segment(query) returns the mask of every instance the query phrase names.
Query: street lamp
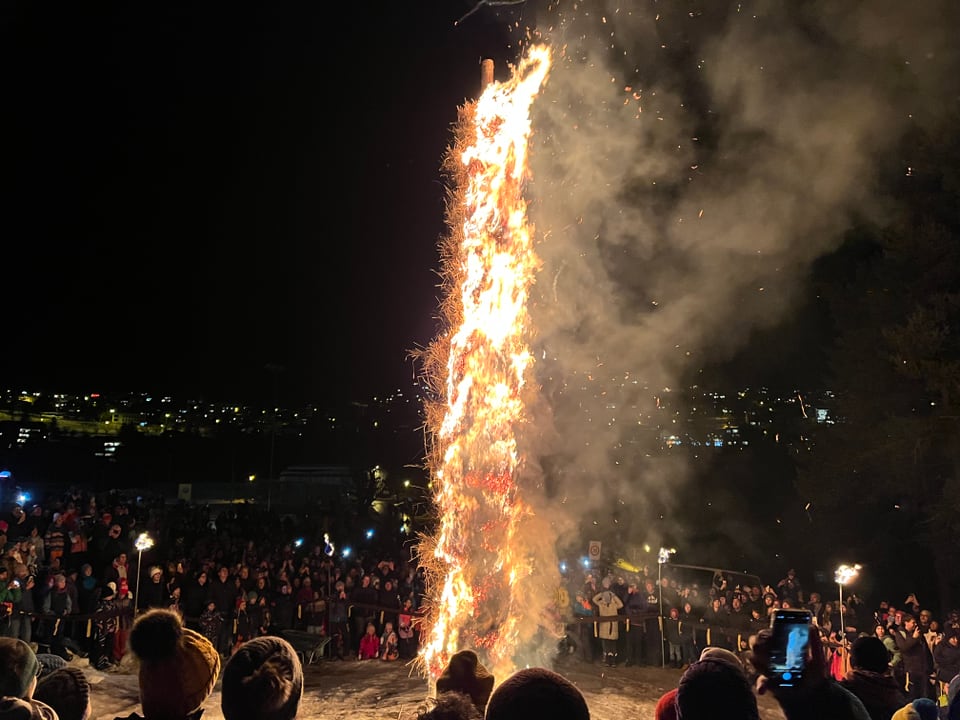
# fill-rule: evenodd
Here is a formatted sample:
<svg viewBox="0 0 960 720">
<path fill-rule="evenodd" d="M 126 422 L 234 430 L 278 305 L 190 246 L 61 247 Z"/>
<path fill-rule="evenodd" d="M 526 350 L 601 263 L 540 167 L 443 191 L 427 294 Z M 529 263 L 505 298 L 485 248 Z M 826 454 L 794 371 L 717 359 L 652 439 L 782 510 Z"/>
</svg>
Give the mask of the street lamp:
<svg viewBox="0 0 960 720">
<path fill-rule="evenodd" d="M 665 652 L 663 632 L 662 588 L 662 566 L 669 561 L 670 556 L 676 553 L 676 549 L 660 547 L 658 554 L 658 586 L 659 624 L 661 635 L 661 649 L 662 667 L 665 667 Z"/>
<path fill-rule="evenodd" d="M 841 628 L 841 639 L 844 643 L 846 638 L 846 633 L 843 614 L 843 586 L 852 581 L 857 575 L 862 566 L 858 564 L 851 565 L 842 564 L 835 570 L 835 580 L 838 585 L 839 591 L 839 608 Z"/>
<path fill-rule="evenodd" d="M 154 546 L 154 541 L 145 531 L 137 537 L 134 544 L 135 548 L 138 552 L 137 574 L 135 591 L 134 606 L 134 614 L 136 615 L 138 608 L 138 601 L 140 578 L 142 574 L 142 553 Z"/>
</svg>

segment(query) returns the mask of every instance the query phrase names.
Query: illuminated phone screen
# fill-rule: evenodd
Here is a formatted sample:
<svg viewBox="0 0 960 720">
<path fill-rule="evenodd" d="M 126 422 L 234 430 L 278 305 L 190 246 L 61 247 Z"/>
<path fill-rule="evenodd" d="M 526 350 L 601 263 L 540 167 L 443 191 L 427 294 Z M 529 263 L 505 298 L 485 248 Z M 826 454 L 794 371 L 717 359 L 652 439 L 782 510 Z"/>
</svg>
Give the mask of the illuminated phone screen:
<svg viewBox="0 0 960 720">
<path fill-rule="evenodd" d="M 778 611 L 774 614 L 771 626 L 772 636 L 770 659 L 770 667 L 772 678 L 779 686 L 788 687 L 796 685 L 802 679 L 805 668 L 809 646 L 809 627 L 812 615 L 806 611 L 785 612 Z"/>
</svg>

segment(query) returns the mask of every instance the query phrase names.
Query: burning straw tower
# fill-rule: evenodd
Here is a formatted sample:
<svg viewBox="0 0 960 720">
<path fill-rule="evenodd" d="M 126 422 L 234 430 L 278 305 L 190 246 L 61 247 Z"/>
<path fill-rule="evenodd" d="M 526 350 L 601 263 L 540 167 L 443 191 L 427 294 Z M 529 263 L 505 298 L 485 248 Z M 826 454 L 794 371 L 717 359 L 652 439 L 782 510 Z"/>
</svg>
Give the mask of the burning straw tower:
<svg viewBox="0 0 960 720">
<path fill-rule="evenodd" d="M 424 372 L 434 398 L 427 405 L 427 458 L 440 522 L 436 535 L 422 540 L 419 558 L 428 571 L 430 605 L 422 660 L 428 677 L 436 679 L 454 651 L 472 647 L 499 678 L 521 665 L 544 661 L 545 649 L 555 647 L 557 625 L 548 608 L 559 579 L 552 531 L 536 501 L 543 488 L 537 463 L 524 455 L 524 433 L 529 431 L 530 405 L 538 391 L 531 380 L 533 360 L 529 347 L 532 334 L 526 305 L 538 265 L 524 199 L 532 103 L 546 80 L 552 58 L 547 47 L 533 45 L 505 83 L 493 83 L 491 65 L 485 64 L 488 80 L 478 101 L 461 106 L 452 144 L 443 167 L 450 180 L 447 213 L 448 234 L 442 243 L 443 331 L 424 353 Z"/>
</svg>

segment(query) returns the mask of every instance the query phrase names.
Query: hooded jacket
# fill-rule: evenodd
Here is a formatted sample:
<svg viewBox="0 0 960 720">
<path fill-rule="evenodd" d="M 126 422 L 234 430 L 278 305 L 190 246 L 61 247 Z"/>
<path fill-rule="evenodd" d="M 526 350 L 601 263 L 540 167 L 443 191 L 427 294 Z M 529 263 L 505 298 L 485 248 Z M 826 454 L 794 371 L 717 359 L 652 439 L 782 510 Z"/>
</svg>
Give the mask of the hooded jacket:
<svg viewBox="0 0 960 720">
<path fill-rule="evenodd" d="M 893 677 L 891 673 L 877 673 L 862 669 L 850 669 L 840 684 L 859 698 L 868 711 L 872 720 L 890 720 L 893 713 L 907 704 L 908 700 Z"/>
</svg>

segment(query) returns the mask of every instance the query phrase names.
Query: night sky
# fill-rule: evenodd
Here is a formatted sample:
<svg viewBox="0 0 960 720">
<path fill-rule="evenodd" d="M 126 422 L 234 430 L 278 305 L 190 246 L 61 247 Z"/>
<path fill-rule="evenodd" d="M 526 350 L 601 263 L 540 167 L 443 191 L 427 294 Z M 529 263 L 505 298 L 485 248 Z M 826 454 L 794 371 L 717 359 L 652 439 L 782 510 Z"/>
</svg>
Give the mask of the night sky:
<svg viewBox="0 0 960 720">
<path fill-rule="evenodd" d="M 459 105 L 478 93 L 481 59 L 494 57 L 502 74 L 517 50 L 492 12 L 476 12 L 458 26 L 472 2 L 419 1 L 414 3 L 264 4 L 251 8 L 222 3 L 6 4 L 0 25 L 4 86 L 2 188 L 4 327 L 0 369 L 3 385 L 52 390 L 147 390 L 257 400 L 277 396 L 287 402 L 361 398 L 409 383 L 414 371 L 407 351 L 428 344 L 437 330 L 437 241 L 444 229 L 444 190 L 440 167 Z"/>
<path fill-rule="evenodd" d="M 585 372 L 605 353 L 652 382 L 689 372 L 700 383 L 812 385 L 822 381 L 830 329 L 809 282 L 813 261 L 836 248 L 856 213 L 883 218 L 872 175 L 881 158 L 900 174 L 911 159 L 890 151 L 906 123 L 942 111 L 955 56 L 938 1 L 906 9 L 895 3 L 787 4 L 776 11 L 734 3 L 663 4 L 420 0 L 404 3 L 300 4 L 243 8 L 223 3 L 104 4 L 82 8 L 73 3 L 7 2 L 0 16 L 0 60 L 5 66 L 0 173 L 4 307 L 0 378 L 5 386 L 52 390 L 132 390 L 291 403 L 367 398 L 410 383 L 417 369 L 408 352 L 427 345 L 438 332 L 438 242 L 444 230 L 445 180 L 440 169 L 460 104 L 477 96 L 481 59 L 494 58 L 499 80 L 517 60 L 527 26 L 539 27 L 566 56 L 538 110 L 545 151 L 535 156 L 537 231 L 547 238 L 543 289 L 558 288 L 566 308 L 540 313 L 548 355 L 558 338 L 577 337 L 565 372 Z M 604 56 L 611 69 L 592 76 L 581 58 Z M 908 100 L 902 90 L 904 72 L 920 87 Z"/>
</svg>

